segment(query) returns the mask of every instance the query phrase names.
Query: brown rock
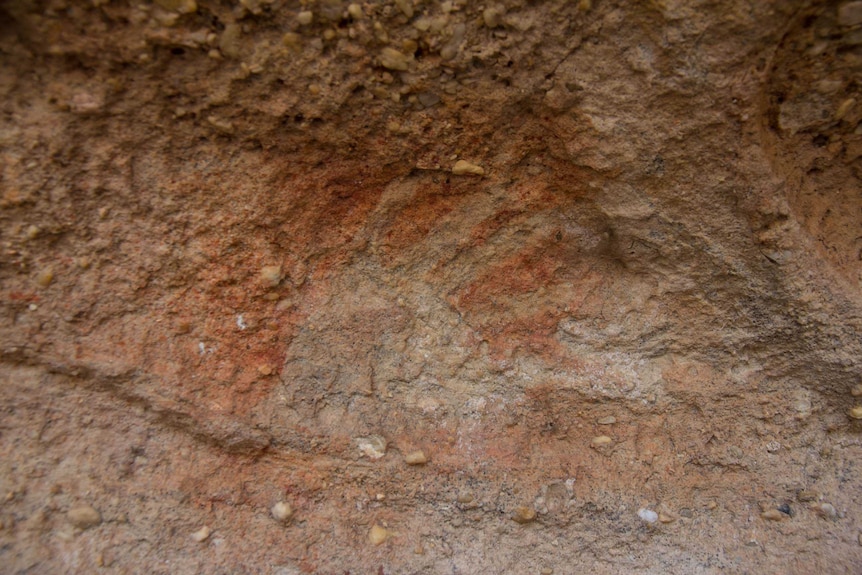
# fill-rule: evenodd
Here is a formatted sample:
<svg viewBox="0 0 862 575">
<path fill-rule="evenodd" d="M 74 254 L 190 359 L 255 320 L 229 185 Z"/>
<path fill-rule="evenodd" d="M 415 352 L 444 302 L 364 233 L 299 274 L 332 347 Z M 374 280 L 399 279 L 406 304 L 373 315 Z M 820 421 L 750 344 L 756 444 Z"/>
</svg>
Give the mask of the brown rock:
<svg viewBox="0 0 862 575">
<path fill-rule="evenodd" d="M 96 509 L 89 505 L 84 504 L 73 507 L 67 513 L 67 517 L 72 525 L 80 529 L 85 530 L 99 525 L 102 521 L 101 515 Z"/>
</svg>

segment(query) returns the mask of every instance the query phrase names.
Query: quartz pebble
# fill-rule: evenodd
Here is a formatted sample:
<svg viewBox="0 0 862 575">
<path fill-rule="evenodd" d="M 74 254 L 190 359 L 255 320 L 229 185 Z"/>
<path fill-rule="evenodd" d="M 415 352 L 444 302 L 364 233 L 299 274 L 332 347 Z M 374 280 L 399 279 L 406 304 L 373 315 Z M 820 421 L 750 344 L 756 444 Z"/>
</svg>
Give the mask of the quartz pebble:
<svg viewBox="0 0 862 575">
<path fill-rule="evenodd" d="M 192 534 L 191 536 L 194 541 L 200 543 L 204 541 L 209 538 L 211 531 L 208 526 L 203 526 L 202 528 Z"/>
<path fill-rule="evenodd" d="M 858 406 L 855 406 L 849 410 L 848 415 L 853 419 L 859 420 L 862 419 L 862 405 Z"/>
<path fill-rule="evenodd" d="M 387 446 L 387 443 L 385 439 L 376 435 L 357 438 L 355 440 L 361 453 L 370 459 L 375 460 L 382 458 L 385 454 Z"/>
<path fill-rule="evenodd" d="M 615 424 L 617 420 L 614 416 L 609 416 L 598 419 L 597 422 L 600 425 L 610 425 Z"/>
<path fill-rule="evenodd" d="M 405 457 L 405 462 L 409 465 L 413 465 L 413 466 L 426 464 L 428 460 L 427 457 L 422 450 L 417 450 L 407 454 Z"/>
<path fill-rule="evenodd" d="M 99 525 L 102 521 L 101 515 L 96 509 L 89 505 L 80 505 L 69 509 L 67 516 L 72 525 L 83 530 Z"/>
<path fill-rule="evenodd" d="M 286 522 L 293 516 L 293 510 L 290 504 L 280 501 L 274 504 L 270 510 L 272 517 L 279 522 Z"/>
<path fill-rule="evenodd" d="M 452 173 L 455 175 L 473 175 L 482 176 L 485 172 L 483 168 L 475 164 L 473 164 L 464 160 L 458 160 L 452 168 Z"/>
<path fill-rule="evenodd" d="M 647 509 L 642 508 L 637 513 L 639 518 L 646 522 L 650 524 L 656 523 L 659 519 L 659 515 L 655 511 Z"/>
</svg>

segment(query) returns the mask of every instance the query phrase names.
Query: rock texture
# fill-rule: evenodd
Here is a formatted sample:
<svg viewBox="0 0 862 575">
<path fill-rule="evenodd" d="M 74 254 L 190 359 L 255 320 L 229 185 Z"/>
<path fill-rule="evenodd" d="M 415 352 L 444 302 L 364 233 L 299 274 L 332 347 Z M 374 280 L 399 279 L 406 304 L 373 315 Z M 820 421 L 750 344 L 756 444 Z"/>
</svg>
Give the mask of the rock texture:
<svg viewBox="0 0 862 575">
<path fill-rule="evenodd" d="M 857 421 L 862 350 L 862 2 L 504 1 L 482 4 L 463 1 L 211 0 L 8 0 L 0 5 L 0 399 L 0 562 L 6 572 L 121 573 L 850 573 L 862 563 L 862 422 Z M 83 507 L 95 512 L 82 530 L 68 522 Z"/>
</svg>

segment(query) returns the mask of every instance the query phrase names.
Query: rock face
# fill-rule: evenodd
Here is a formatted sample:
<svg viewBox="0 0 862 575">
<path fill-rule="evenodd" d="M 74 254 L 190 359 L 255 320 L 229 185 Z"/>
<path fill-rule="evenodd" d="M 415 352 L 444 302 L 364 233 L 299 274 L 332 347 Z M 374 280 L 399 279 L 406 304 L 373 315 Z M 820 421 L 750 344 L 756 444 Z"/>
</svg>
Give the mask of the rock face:
<svg viewBox="0 0 862 575">
<path fill-rule="evenodd" d="M 855 415 L 862 354 L 862 26 L 860 2 L 521 1 L 482 4 L 409 0 L 351 3 L 329 0 L 156 1 L 10 0 L 0 5 L 0 379 L 0 562 L 12 571 L 90 573 L 96 565 L 146 573 L 569 573 L 853 572 L 862 562 L 862 423 Z M 84 498 L 100 511 L 100 528 L 69 533 L 61 511 Z M 272 521 L 273 501 L 292 511 L 291 521 Z M 209 536 L 196 543 L 187 536 L 203 524 Z M 417 451 L 425 465 L 407 465 Z"/>
</svg>

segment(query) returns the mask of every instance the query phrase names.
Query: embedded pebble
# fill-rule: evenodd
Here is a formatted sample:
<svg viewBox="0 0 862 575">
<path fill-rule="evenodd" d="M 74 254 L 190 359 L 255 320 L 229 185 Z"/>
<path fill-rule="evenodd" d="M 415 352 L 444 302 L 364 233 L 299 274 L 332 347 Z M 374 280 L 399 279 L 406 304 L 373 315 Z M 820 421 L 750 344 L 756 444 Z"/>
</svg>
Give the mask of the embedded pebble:
<svg viewBox="0 0 862 575">
<path fill-rule="evenodd" d="M 639 518 L 644 521 L 650 524 L 656 523 L 659 519 L 659 515 L 655 511 L 647 509 L 641 508 L 637 513 Z"/>
<path fill-rule="evenodd" d="M 40 233 L 40 228 L 34 225 L 30 225 L 26 230 L 26 236 L 29 240 L 33 240 L 37 238 Z"/>
<path fill-rule="evenodd" d="M 862 419 L 862 406 L 856 406 L 849 410 L 848 415 L 853 419 L 859 420 Z"/>
<path fill-rule="evenodd" d="M 204 541 L 209 538 L 211 531 L 208 526 L 204 526 L 190 536 L 195 541 L 199 543 Z"/>
<path fill-rule="evenodd" d="M 862 396 L 862 384 L 857 384 L 857 385 L 853 387 L 851 391 L 851 395 L 854 397 L 858 397 Z"/>
<path fill-rule="evenodd" d="M 369 540 L 373 545 L 378 546 L 382 544 L 388 540 L 391 536 L 391 532 L 383 527 L 377 524 L 372 526 L 369 532 Z"/>
<path fill-rule="evenodd" d="M 491 7 L 485 9 L 482 15 L 485 26 L 489 28 L 495 28 L 501 25 L 502 21 L 502 15 L 501 10 Z"/>
<path fill-rule="evenodd" d="M 102 522 L 102 518 L 100 514 L 96 509 L 89 505 L 82 505 L 71 508 L 68 512 L 67 516 L 72 525 L 80 529 L 84 530 L 98 525 Z"/>
<path fill-rule="evenodd" d="M 417 450 L 407 454 L 405 457 L 405 462 L 409 465 L 417 466 L 418 465 L 424 465 L 428 461 L 427 457 L 422 450 Z"/>
<path fill-rule="evenodd" d="M 53 270 L 49 268 L 42 270 L 37 274 L 36 280 L 39 286 L 43 288 L 49 287 L 53 281 L 54 277 Z"/>
<path fill-rule="evenodd" d="M 554 571 L 553 568 L 547 567 L 543 568 L 542 568 L 540 573 L 543 575 L 553 575 Z"/>
<path fill-rule="evenodd" d="M 235 58 L 240 55 L 240 37 L 242 32 L 241 25 L 234 23 L 226 24 L 219 41 L 218 46 L 221 52 L 228 57 Z"/>
<path fill-rule="evenodd" d="M 835 113 L 834 117 L 836 121 L 842 119 L 853 107 L 856 103 L 856 100 L 853 98 L 848 98 L 841 103 Z"/>
<path fill-rule="evenodd" d="M 460 493 L 457 497 L 457 502 L 463 504 L 467 504 L 471 503 L 474 499 L 473 495 L 470 493 L 463 492 L 465 493 Z"/>
<path fill-rule="evenodd" d="M 216 116 L 211 115 L 207 117 L 207 122 L 214 128 L 218 131 L 225 134 L 234 134 L 234 126 L 230 121 L 220 118 Z"/>
<path fill-rule="evenodd" d="M 606 446 L 610 445 L 613 441 L 611 437 L 604 435 L 598 436 L 593 438 L 591 442 L 592 446 L 597 448 Z"/>
<path fill-rule="evenodd" d="M 670 515 L 665 513 L 661 512 L 658 517 L 659 522 L 666 524 L 674 522 L 676 519 L 676 517 Z"/>
<path fill-rule="evenodd" d="M 272 374 L 273 370 L 271 366 L 267 364 L 264 364 L 260 366 L 259 365 L 258 370 L 259 374 L 263 376 L 268 376 Z"/>
<path fill-rule="evenodd" d="M 189 14 L 194 12 L 198 9 L 195 0 L 155 0 L 155 3 L 163 9 L 179 13 L 180 14 Z"/>
<path fill-rule="evenodd" d="M 347 9 L 349 16 L 355 20 L 361 19 L 364 14 L 361 5 L 356 3 L 351 3 Z"/>
<path fill-rule="evenodd" d="M 414 9 L 411 0 L 395 0 L 395 4 L 404 15 L 408 18 L 412 18 L 414 14 Z"/>
<path fill-rule="evenodd" d="M 375 460 L 382 458 L 385 454 L 387 445 L 386 439 L 376 435 L 357 438 L 355 440 L 361 453 L 370 459 Z"/>
<path fill-rule="evenodd" d="M 769 509 L 761 513 L 761 518 L 766 519 L 764 520 L 779 521 L 783 520 L 788 517 L 786 514 L 777 509 Z"/>
<path fill-rule="evenodd" d="M 614 416 L 609 416 L 598 419 L 597 422 L 600 425 L 610 425 L 615 424 L 617 420 Z"/>
<path fill-rule="evenodd" d="M 270 266 L 262 266 L 260 273 L 260 279 L 263 284 L 270 287 L 277 287 L 283 278 L 282 266 L 278 265 L 272 265 Z"/>
<path fill-rule="evenodd" d="M 313 17 L 313 12 L 309 11 L 302 11 L 297 14 L 297 21 L 301 26 L 305 26 L 310 25 L 313 21 L 314 15 Z"/>
<path fill-rule="evenodd" d="M 838 21 L 840 25 L 850 27 L 862 24 L 862 2 L 858 1 L 848 2 L 838 8 Z"/>
<path fill-rule="evenodd" d="M 512 520 L 520 524 L 526 524 L 531 522 L 536 519 L 536 512 L 533 508 L 525 506 L 518 506 L 514 511 L 512 515 Z"/>
<path fill-rule="evenodd" d="M 798 500 L 802 502 L 809 502 L 816 501 L 819 497 L 819 492 L 812 490 L 801 490 L 797 495 Z"/>
<path fill-rule="evenodd" d="M 299 51 L 301 47 L 301 35 L 294 32 L 288 32 L 283 35 L 282 40 L 282 45 L 290 49 L 295 51 Z"/>
<path fill-rule="evenodd" d="M 286 522 L 291 518 L 293 514 L 293 510 L 290 504 L 280 501 L 279 500 L 270 510 L 271 514 L 273 518 L 280 522 Z"/>
<path fill-rule="evenodd" d="M 382 49 L 380 56 L 380 64 L 384 67 L 391 70 L 405 71 L 408 70 L 409 58 L 403 53 L 393 48 L 387 47 Z"/>
<path fill-rule="evenodd" d="M 810 509 L 820 516 L 826 519 L 833 519 L 837 517 L 838 513 L 834 506 L 829 503 L 821 503 L 817 504 L 811 505 Z"/>
<path fill-rule="evenodd" d="M 422 92 L 417 95 L 418 102 L 424 107 L 427 108 L 433 107 L 441 101 L 440 97 L 436 94 L 432 92 Z"/>
<path fill-rule="evenodd" d="M 475 164 L 473 164 L 464 160 L 458 160 L 452 168 L 452 173 L 455 175 L 473 175 L 482 176 L 485 172 L 483 168 Z"/>
</svg>

